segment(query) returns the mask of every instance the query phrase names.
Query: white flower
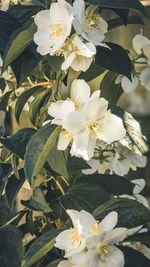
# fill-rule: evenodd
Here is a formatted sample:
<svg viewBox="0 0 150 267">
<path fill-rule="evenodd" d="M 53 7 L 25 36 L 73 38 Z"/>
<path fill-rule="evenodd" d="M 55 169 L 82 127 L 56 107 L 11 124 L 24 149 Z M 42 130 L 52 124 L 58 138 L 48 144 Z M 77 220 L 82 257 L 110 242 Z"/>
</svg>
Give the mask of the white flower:
<svg viewBox="0 0 150 267">
<path fill-rule="evenodd" d="M 64 0 L 58 0 L 58 2 L 56 3 L 52 3 L 50 9 L 51 10 L 44 10 L 39 12 L 35 17 L 35 22 L 38 28 L 38 29 L 34 36 L 34 42 L 38 45 L 37 50 L 41 55 L 45 55 L 49 53 L 51 55 L 55 54 L 55 52 L 62 48 L 63 45 L 66 39 L 69 35 L 71 31 L 71 29 L 73 18 L 73 10 L 70 4 L 68 3 Z"/>
<path fill-rule="evenodd" d="M 146 60 L 147 66 L 140 74 L 139 79 L 140 80 L 142 85 L 148 90 L 150 91 L 150 59 L 150 40 L 146 37 L 141 34 L 137 34 L 133 39 L 133 47 L 136 52 L 140 55 L 140 54 L 144 54 L 146 56 Z M 145 67 L 145 63 L 143 66 Z"/>
<path fill-rule="evenodd" d="M 61 261 L 57 266 L 58 267 L 85 267 L 85 265 L 83 264 L 79 265 L 81 266 L 77 265 L 79 266 L 72 264 L 72 262 L 68 260 L 63 260 L 65 261 Z"/>
<path fill-rule="evenodd" d="M 123 267 L 124 265 L 124 256 L 123 254 L 114 244 L 119 242 L 123 240 L 127 235 L 127 229 L 125 228 L 117 228 L 113 229 L 117 223 L 118 217 L 117 213 L 115 212 L 110 212 L 99 224 L 100 227 L 101 225 L 101 231 L 97 233 L 97 232 L 90 236 L 86 239 L 86 250 L 73 256 L 72 258 L 72 262 L 77 265 L 86 263 L 85 264 L 86 267 L 103 267 L 112 266 Z"/>
<path fill-rule="evenodd" d="M 94 13 L 94 12 L 97 7 L 89 6 L 85 13 L 85 2 L 82 0 L 75 0 L 73 4 L 73 6 L 74 14 L 75 18 L 73 22 L 73 25 L 77 33 L 81 35 L 84 39 L 91 42 L 96 45 L 106 46 L 101 42 L 103 41 L 105 37 L 105 33 L 107 32 L 107 28 L 108 26 L 106 21 L 99 16 L 101 15 Z"/>
<path fill-rule="evenodd" d="M 96 50 L 94 45 L 91 43 L 83 43 L 81 39 L 77 36 L 76 36 L 71 40 L 69 40 L 63 50 L 64 58 L 65 56 L 65 61 L 62 65 L 62 70 L 65 70 L 69 68 L 70 65 L 75 71 L 86 71 L 89 67 L 92 62 L 93 58 L 93 55 L 96 54 Z"/>
<path fill-rule="evenodd" d="M 9 7 L 10 1 L 11 0 L 1 0 L 0 6 L 0 10 L 7 11 Z"/>
<path fill-rule="evenodd" d="M 72 147 L 70 153 L 78 157 L 82 157 L 86 160 L 90 160 L 93 155 L 97 140 L 101 140 L 107 143 L 110 143 L 123 138 L 126 132 L 123 125 L 122 120 L 117 116 L 113 114 L 108 110 L 108 102 L 103 98 L 99 98 L 100 93 L 98 90 L 93 93 L 90 98 L 90 89 L 86 82 L 82 80 L 75 80 L 72 85 L 71 99 L 74 98 L 74 100 L 58 101 L 52 104 L 48 110 L 49 114 L 56 118 L 51 122 L 60 125 L 62 125 L 63 129 L 59 136 L 58 147 L 59 150 L 64 150 L 69 144 L 72 140 Z M 74 93 L 74 97 L 72 95 Z"/>
<path fill-rule="evenodd" d="M 125 93 L 129 93 L 131 92 L 137 87 L 138 83 L 139 80 L 137 76 L 135 76 L 131 75 L 132 81 L 131 81 L 125 76 L 119 75 L 116 80 L 115 83 L 118 84 L 120 83 L 122 88 L 123 89 Z"/>
</svg>

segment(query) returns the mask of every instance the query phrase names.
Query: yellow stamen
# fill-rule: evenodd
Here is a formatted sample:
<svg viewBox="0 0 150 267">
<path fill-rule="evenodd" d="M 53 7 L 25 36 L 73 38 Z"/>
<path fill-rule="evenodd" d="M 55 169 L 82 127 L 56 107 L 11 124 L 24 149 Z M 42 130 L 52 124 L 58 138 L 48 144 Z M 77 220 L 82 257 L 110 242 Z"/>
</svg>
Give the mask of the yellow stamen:
<svg viewBox="0 0 150 267">
<path fill-rule="evenodd" d="M 72 230 L 69 234 L 71 238 L 72 242 L 72 245 L 74 245 L 80 241 L 81 239 L 78 233 L 78 229 L 76 226 L 75 228 L 71 228 Z"/>
<path fill-rule="evenodd" d="M 103 227 L 103 226 L 99 224 L 99 221 L 96 221 L 96 223 L 94 225 L 90 226 L 90 229 L 93 234 L 100 233 Z"/>
<path fill-rule="evenodd" d="M 52 39 L 54 39 L 56 37 L 62 37 L 64 34 L 64 28 L 62 23 L 60 22 L 61 23 L 53 24 L 52 24 L 49 26 L 51 30 L 51 33 L 49 38 Z"/>
<path fill-rule="evenodd" d="M 89 32 L 93 30 L 97 27 L 99 26 L 100 20 L 100 16 L 97 14 L 94 13 L 92 14 L 88 17 L 85 17 L 85 24 L 84 22 L 83 26 L 87 32 Z"/>
</svg>

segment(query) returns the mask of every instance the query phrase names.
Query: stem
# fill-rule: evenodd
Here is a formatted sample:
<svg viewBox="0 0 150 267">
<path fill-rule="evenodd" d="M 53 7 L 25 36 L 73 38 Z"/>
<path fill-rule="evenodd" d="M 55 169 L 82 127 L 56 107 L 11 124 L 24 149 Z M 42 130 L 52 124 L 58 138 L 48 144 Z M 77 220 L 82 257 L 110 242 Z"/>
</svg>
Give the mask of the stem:
<svg viewBox="0 0 150 267">
<path fill-rule="evenodd" d="M 25 89 L 30 89 L 36 86 L 52 86 L 53 84 L 53 82 L 51 81 L 46 81 L 48 82 L 43 82 L 30 85 L 23 85 L 21 86 Z"/>
<path fill-rule="evenodd" d="M 55 182 L 60 190 L 63 196 L 65 195 L 65 193 L 62 187 L 56 179 L 52 176 L 52 178 Z"/>
</svg>

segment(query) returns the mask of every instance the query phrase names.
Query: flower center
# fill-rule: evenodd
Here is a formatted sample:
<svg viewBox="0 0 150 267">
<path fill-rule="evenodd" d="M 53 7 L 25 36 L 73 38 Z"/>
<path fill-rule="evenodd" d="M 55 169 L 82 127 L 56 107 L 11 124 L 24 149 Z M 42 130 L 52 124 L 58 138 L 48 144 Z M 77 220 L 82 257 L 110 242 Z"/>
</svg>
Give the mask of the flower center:
<svg viewBox="0 0 150 267">
<path fill-rule="evenodd" d="M 95 122 L 91 122 L 87 125 L 88 129 L 89 135 L 95 135 L 96 131 L 100 131 L 101 128 L 100 123 L 101 122 L 96 121 Z"/>
<path fill-rule="evenodd" d="M 96 26 L 97 28 L 100 22 L 100 18 L 98 14 L 92 13 L 94 14 L 89 15 L 91 16 L 86 17 L 84 21 L 85 21 L 83 24 L 83 26 L 87 32 L 89 32 L 93 30 L 93 28 L 94 30 Z"/>
<path fill-rule="evenodd" d="M 74 245 L 80 241 L 81 239 L 78 233 L 79 233 L 78 230 L 78 228 L 76 227 L 74 228 L 73 228 L 69 234 L 71 238 L 72 242 L 72 245 Z"/>
<path fill-rule="evenodd" d="M 101 246 L 99 248 L 97 252 L 97 254 L 102 262 L 105 262 L 106 258 L 112 251 L 112 249 L 113 247 L 107 243 L 105 244 L 104 244 Z"/>
<path fill-rule="evenodd" d="M 90 226 L 90 229 L 93 234 L 95 234 L 100 233 L 103 227 L 103 226 L 99 224 L 99 221 L 96 221 L 94 225 Z"/>
<path fill-rule="evenodd" d="M 65 130 L 65 136 L 63 137 L 67 138 L 71 138 L 72 140 L 73 136 L 68 130 Z"/>
<path fill-rule="evenodd" d="M 49 26 L 51 31 L 50 37 L 49 37 L 51 40 L 55 38 L 62 38 L 63 35 L 64 37 L 64 28 L 62 23 L 60 22 L 61 23 L 53 24 L 52 24 Z"/>
</svg>

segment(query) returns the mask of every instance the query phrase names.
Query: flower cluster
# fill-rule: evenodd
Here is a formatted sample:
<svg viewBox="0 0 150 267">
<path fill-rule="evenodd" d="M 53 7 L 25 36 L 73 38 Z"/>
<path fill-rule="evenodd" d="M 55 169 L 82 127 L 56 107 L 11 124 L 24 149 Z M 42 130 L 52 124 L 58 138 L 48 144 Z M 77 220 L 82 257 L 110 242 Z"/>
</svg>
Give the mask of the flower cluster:
<svg viewBox="0 0 150 267">
<path fill-rule="evenodd" d="M 138 55 L 137 59 L 134 59 L 133 61 L 134 67 L 132 77 L 132 81 L 130 81 L 127 77 L 120 75 L 117 78 L 115 82 L 117 84 L 121 83 L 121 86 L 123 90 L 127 93 L 130 93 L 138 86 L 139 80 L 142 86 L 143 85 L 149 92 L 150 90 L 150 79 L 149 81 L 150 73 L 150 40 L 146 37 L 141 34 L 143 33 L 139 34 L 138 34 L 134 37 L 132 42 L 134 50 L 135 50 Z"/>
<path fill-rule="evenodd" d="M 52 123 L 62 126 L 62 130 L 59 137 L 58 146 L 58 150 L 65 150 L 71 141 L 72 146 L 70 152 L 72 156 L 82 157 L 86 160 L 90 160 L 93 156 L 97 141 L 101 140 L 108 144 L 121 139 L 125 136 L 126 132 L 121 119 L 117 116 L 111 113 L 111 112 L 108 108 L 108 103 L 105 99 L 100 97 L 100 90 L 95 91 L 91 96 L 90 93 L 90 88 L 84 80 L 77 79 L 72 82 L 71 88 L 71 92 L 70 97 L 66 100 L 60 100 L 52 103 L 48 110 L 49 115 L 53 117 Z"/>
<path fill-rule="evenodd" d="M 117 212 L 111 212 L 100 222 L 95 220 L 93 216 L 89 213 L 84 210 L 82 210 L 79 212 L 75 210 L 67 210 L 73 224 L 73 228 L 71 228 L 62 232 L 56 237 L 56 242 L 54 246 L 65 251 L 64 257 L 69 259 L 58 264 L 59 267 L 73 266 L 80 267 L 86 266 L 87 267 L 98 267 L 102 266 L 104 267 L 108 266 L 123 267 L 125 262 L 124 260 L 124 256 L 121 250 L 117 248 L 114 244 L 122 241 L 126 237 L 128 232 L 126 228 L 115 228 L 118 220 L 118 216 Z"/>
<path fill-rule="evenodd" d="M 37 50 L 41 55 L 45 55 L 49 53 L 51 55 L 64 55 L 65 60 L 62 66 L 62 70 L 67 70 L 70 66 L 76 71 L 86 71 L 89 67 L 92 62 L 93 57 L 96 53 L 95 45 L 99 45 L 106 46 L 101 42 L 105 39 L 105 34 L 107 31 L 107 24 L 105 20 L 101 18 L 97 11 L 96 12 L 97 7 L 89 6 L 85 11 L 85 2 L 82 0 L 75 0 L 72 7 L 69 3 L 63 0 L 58 0 L 58 2 L 51 4 L 50 10 L 44 10 L 39 12 L 35 17 L 35 22 L 38 28 L 34 36 L 34 42 L 38 45 Z M 72 25 L 74 33 L 72 35 Z"/>
<path fill-rule="evenodd" d="M 131 151 L 120 143 L 121 142 L 117 142 L 110 144 L 106 144 L 102 142 L 98 142 L 98 145 L 95 150 L 93 158 L 90 161 L 86 162 L 90 165 L 91 169 L 89 169 L 83 170 L 83 173 L 87 174 L 91 174 L 96 172 L 97 171 L 102 174 L 106 173 L 106 172 L 111 174 L 115 173 L 118 175 L 123 176 L 127 174 L 129 172 L 130 168 L 135 171 L 136 171 L 137 167 L 142 167 L 142 168 L 146 166 L 147 160 L 146 156 L 140 155 L 135 153 Z"/>
</svg>

